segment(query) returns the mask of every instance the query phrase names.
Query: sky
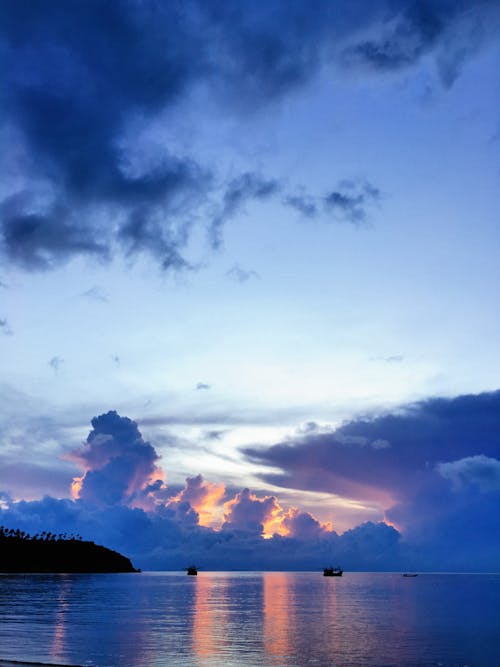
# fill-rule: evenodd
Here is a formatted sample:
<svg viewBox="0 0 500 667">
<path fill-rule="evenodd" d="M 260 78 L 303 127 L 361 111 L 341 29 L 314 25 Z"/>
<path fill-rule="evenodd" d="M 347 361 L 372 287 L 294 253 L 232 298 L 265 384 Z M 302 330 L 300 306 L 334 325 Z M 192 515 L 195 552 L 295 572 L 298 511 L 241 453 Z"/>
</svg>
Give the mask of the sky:
<svg viewBox="0 0 500 667">
<path fill-rule="evenodd" d="M 142 569 L 180 569 L 193 561 L 211 569 L 313 569 L 337 560 L 347 569 L 498 570 L 500 563 L 500 341 L 499 282 L 500 7 L 492 0 L 343 0 L 242 2 L 60 1 L 1 2 L 0 47 L 5 65 L 2 90 L 0 230 L 0 524 L 31 531 L 74 532 L 126 553 Z"/>
</svg>

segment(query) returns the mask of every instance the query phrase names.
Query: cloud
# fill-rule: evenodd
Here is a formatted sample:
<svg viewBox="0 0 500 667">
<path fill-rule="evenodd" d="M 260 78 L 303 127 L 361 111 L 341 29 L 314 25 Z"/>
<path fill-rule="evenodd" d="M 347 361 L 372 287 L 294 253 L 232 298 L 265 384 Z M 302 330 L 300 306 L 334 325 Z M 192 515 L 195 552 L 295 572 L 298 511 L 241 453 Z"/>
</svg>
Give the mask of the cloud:
<svg viewBox="0 0 500 667">
<path fill-rule="evenodd" d="M 244 448 L 243 451 L 250 460 L 282 469 L 283 475 L 263 474 L 266 480 L 305 489 L 310 488 L 348 495 L 356 492 L 359 497 L 369 497 L 372 490 L 379 489 L 390 493 L 392 498 L 403 497 L 424 473 L 433 474 L 434 466 L 447 460 L 477 455 L 496 456 L 499 445 L 497 435 L 500 430 L 500 391 L 473 395 L 466 395 L 453 398 L 433 398 L 403 406 L 395 412 L 347 421 L 337 429 L 318 433 L 314 430 L 298 434 L 289 440 L 267 448 Z"/>
<path fill-rule="evenodd" d="M 440 475 L 451 482 L 454 489 L 459 491 L 469 486 L 477 486 L 480 490 L 485 492 L 492 491 L 500 491 L 500 460 L 482 455 L 476 455 L 463 458 L 455 461 L 443 463 L 438 463 L 436 467 Z"/>
<path fill-rule="evenodd" d="M 80 294 L 81 297 L 96 301 L 105 303 L 109 300 L 107 296 L 102 289 L 97 286 L 93 286 Z"/>
<path fill-rule="evenodd" d="M 251 462 L 270 467 L 259 475 L 264 481 L 288 489 L 323 491 L 362 503 L 377 503 L 384 510 L 387 520 L 396 524 L 403 531 L 405 542 L 420 546 L 421 561 L 429 566 L 433 558 L 444 557 L 457 568 L 467 568 L 467 558 L 483 558 L 489 562 L 499 550 L 497 537 L 498 513 L 494 506 L 499 500 L 499 476 L 500 391 L 451 398 L 433 398 L 403 406 L 394 412 L 351 420 L 328 432 L 309 429 L 271 447 L 246 447 L 243 452 Z M 445 553 L 452 543 L 454 556 Z"/>
<path fill-rule="evenodd" d="M 281 513 L 281 509 L 275 496 L 267 496 L 263 498 L 258 497 L 247 488 L 245 488 L 232 499 L 225 504 L 224 523 L 222 527 L 224 531 L 228 529 L 254 534 L 260 536 L 264 534 L 267 526 L 272 523 L 277 515 Z"/>
<path fill-rule="evenodd" d="M 313 219 L 322 214 L 332 217 L 337 220 L 351 223 L 356 225 L 366 222 L 368 215 L 367 209 L 381 200 L 381 192 L 377 187 L 366 181 L 343 180 L 337 187 L 321 197 L 314 197 L 304 192 L 302 187 L 300 193 L 286 196 L 282 203 L 292 208 L 306 218 Z"/>
<path fill-rule="evenodd" d="M 192 561 L 208 570 L 227 570 L 256 569 L 274 570 L 295 569 L 303 570 L 320 569 L 333 560 L 352 569 L 400 569 L 402 561 L 398 532 L 385 524 L 365 524 L 340 536 L 333 532 L 316 534 L 309 532 L 297 537 L 284 537 L 276 535 L 266 540 L 254 530 L 234 530 L 227 526 L 220 531 L 197 525 L 195 521 L 188 521 L 189 503 L 184 504 L 185 516 L 170 509 L 154 513 L 119 505 L 97 507 L 80 500 L 57 499 L 46 496 L 42 500 L 13 502 L 5 493 L 0 504 L 0 524 L 31 532 L 47 531 L 76 533 L 124 553 L 131 558 L 135 566 L 143 569 L 182 570 Z"/>
<path fill-rule="evenodd" d="M 329 491 L 334 497 L 377 499 L 386 506 L 387 518 L 405 529 L 401 531 L 386 523 L 365 522 L 340 535 L 328 524 L 295 506 L 287 507 L 276 496 L 246 489 L 228 491 L 222 484 L 203 479 L 202 474 L 187 478 L 184 488 L 168 488 L 154 446 L 144 440 L 136 423 L 111 411 L 94 418 L 85 443 L 65 457 L 84 470 L 82 475 L 73 479 L 73 499 L 14 500 L 5 493 L 0 496 L 0 524 L 32 531 L 76 532 L 128 554 L 140 568 L 180 569 L 193 560 L 209 569 L 317 569 L 333 561 L 351 569 L 427 569 L 490 570 L 498 562 L 499 492 L 498 430 L 500 391 L 477 395 L 421 401 L 388 414 L 349 421 L 334 431 L 311 422 L 288 440 L 269 448 L 246 448 L 245 453 L 260 463 L 280 468 L 284 473 L 265 476 L 290 491 L 295 488 Z M 51 471 L 36 467 L 19 469 L 42 482 Z M 70 472 L 60 467 L 59 486 Z"/>
<path fill-rule="evenodd" d="M 321 537 L 332 531 L 331 524 L 323 524 L 308 512 L 303 512 L 295 508 L 291 508 L 286 514 L 282 522 L 282 526 L 287 536 L 307 541 Z"/>
<path fill-rule="evenodd" d="M 195 388 L 195 389 L 199 391 L 202 390 L 209 390 L 211 389 L 211 385 L 203 382 L 198 382 Z"/>
<path fill-rule="evenodd" d="M 204 480 L 201 474 L 186 479 L 186 486 L 175 496 L 169 499 L 166 507 L 170 507 L 187 502 L 193 510 L 197 513 L 199 525 L 208 526 L 214 523 L 217 518 L 216 510 L 221 500 L 225 494 L 225 488 L 223 484 L 217 484 Z"/>
<path fill-rule="evenodd" d="M 228 184 L 223 196 L 223 200 L 221 208 L 212 220 L 209 231 L 211 242 L 213 248 L 219 248 L 222 244 L 222 231 L 225 224 L 228 220 L 232 218 L 244 207 L 246 203 L 252 200 L 266 200 L 278 193 L 281 187 L 276 180 L 267 179 L 256 173 L 246 172 L 234 179 Z"/>
<path fill-rule="evenodd" d="M 369 361 L 382 361 L 388 363 L 401 363 L 403 362 L 405 358 L 403 355 L 399 354 L 394 354 L 396 355 L 382 356 L 370 357 Z"/>
<path fill-rule="evenodd" d="M 58 356 L 54 356 L 49 360 L 48 365 L 53 369 L 54 373 L 56 373 L 57 374 L 64 364 L 64 360 L 62 357 Z"/>
<path fill-rule="evenodd" d="M 243 283 L 247 282 L 253 278 L 260 278 L 259 274 L 253 270 L 248 270 L 244 269 L 235 263 L 226 273 L 226 276 L 235 282 L 239 283 Z"/>
<path fill-rule="evenodd" d="M 391 72 L 412 66 L 427 54 L 435 52 L 438 69 L 442 83 L 446 86 L 452 85 L 465 61 L 477 50 L 484 39 L 493 34 L 498 25 L 499 17 L 498 5 L 493 2 L 476 3 L 473 7 L 444 0 L 437 0 L 429 2 L 399 2 L 399 11 L 387 14 L 378 31 L 371 29 L 367 31 L 367 35 L 344 49 L 343 56 L 346 67 L 368 68 L 376 72 Z"/>
<path fill-rule="evenodd" d="M 147 507 L 154 506 L 158 496 L 164 489 L 164 473 L 156 464 L 159 458 L 155 450 L 149 442 L 144 441 L 136 423 L 126 417 L 122 417 L 113 410 L 92 419 L 93 428 L 82 447 L 68 455 L 68 459 L 75 462 L 84 468 L 84 475 L 74 478 L 72 488 L 73 497 L 78 498 L 100 505 L 120 504 L 135 507 Z"/>
<path fill-rule="evenodd" d="M 8 455 L 0 456 L 0 488 L 9 491 L 15 498 L 38 498 L 48 493 L 58 498 L 66 496 L 74 474 L 74 470 L 69 464 L 58 466 L 53 463 L 46 465 L 28 460 L 14 461 Z"/>
<path fill-rule="evenodd" d="M 12 335 L 12 331 L 8 322 L 6 318 L 0 318 L 0 332 L 4 334 L 5 335 Z"/>
<path fill-rule="evenodd" d="M 89 232 L 75 219 L 75 215 L 69 208 L 58 203 L 42 211 L 33 209 L 32 197 L 27 192 L 20 192 L 4 200 L 0 208 L 4 252 L 9 260 L 25 269 L 34 270 L 47 270 L 75 255 L 89 255 L 104 259 L 109 253 L 107 246 L 100 242 L 91 238 Z"/>
<path fill-rule="evenodd" d="M 161 120 L 175 129 L 181 103 L 187 103 L 202 87 L 210 96 L 218 113 L 248 116 L 308 84 L 321 69 L 338 67 L 344 71 L 368 69 L 375 75 L 410 67 L 425 57 L 435 58 L 444 85 L 451 85 L 465 62 L 498 27 L 500 11 L 493 0 L 467 6 L 442 0 L 390 2 L 327 2 L 314 6 L 277 0 L 247 4 L 232 0 L 217 7 L 195 0 L 186 3 L 116 2 L 71 3 L 61 0 L 45 5 L 7 0 L 1 6 L 0 36 L 5 60 L 4 117 L 16 147 L 0 208 L 0 246 L 5 259 L 26 270 L 49 270 L 80 256 L 105 262 L 118 252 L 130 257 L 147 253 L 165 270 L 191 270 L 199 266 L 190 260 L 188 249 L 194 226 L 211 217 L 209 234 L 212 247 L 221 246 L 223 227 L 252 200 L 264 200 L 280 191 L 278 181 L 246 170 L 222 188 L 215 163 L 204 164 L 198 155 L 183 152 L 159 130 L 149 144 L 141 141 L 141 132 Z M 374 202 L 373 194 L 332 190 L 323 203 L 335 217 L 357 223 L 364 221 L 366 204 Z M 315 206 L 304 196 L 292 195 L 285 201 L 306 216 L 315 214 Z"/>
<path fill-rule="evenodd" d="M 324 198 L 324 208 L 339 220 L 349 222 L 353 224 L 359 224 L 365 222 L 367 218 L 367 206 L 380 201 L 381 195 L 380 190 L 368 182 L 362 183 L 357 183 L 350 181 L 344 181 L 339 188 L 328 193 Z"/>
<path fill-rule="evenodd" d="M 284 203 L 298 211 L 303 216 L 307 218 L 313 218 L 317 216 L 319 212 L 317 201 L 311 196 L 304 194 L 296 194 L 287 196 Z"/>
<path fill-rule="evenodd" d="M 84 469 L 84 474 L 73 481 L 74 499 L 45 496 L 39 500 L 15 500 L 4 492 L 0 499 L 0 524 L 34 532 L 44 531 L 77 533 L 128 554 L 138 567 L 158 569 L 180 569 L 193 560 L 209 569 L 296 569 L 320 568 L 336 554 L 340 560 L 352 551 L 349 536 L 344 554 L 343 537 L 336 534 L 328 524 L 322 524 L 311 514 L 294 507 L 284 508 L 275 496 L 258 495 L 246 488 L 230 497 L 222 484 L 208 481 L 200 475 L 187 478 L 185 486 L 176 493 L 166 488 L 163 471 L 158 467 L 158 457 L 152 445 L 144 440 L 135 422 L 112 411 L 93 418 L 92 428 L 84 444 L 65 457 Z M 351 560 L 350 567 L 363 567 L 374 563 L 373 538 L 369 537 L 370 552 L 359 546 L 357 560 Z M 394 545 L 380 538 L 376 558 L 385 553 L 385 563 L 395 559 Z M 34 474 L 42 484 L 51 471 L 24 467 L 23 474 Z M 359 533 L 383 533 L 388 527 L 359 527 Z"/>
</svg>

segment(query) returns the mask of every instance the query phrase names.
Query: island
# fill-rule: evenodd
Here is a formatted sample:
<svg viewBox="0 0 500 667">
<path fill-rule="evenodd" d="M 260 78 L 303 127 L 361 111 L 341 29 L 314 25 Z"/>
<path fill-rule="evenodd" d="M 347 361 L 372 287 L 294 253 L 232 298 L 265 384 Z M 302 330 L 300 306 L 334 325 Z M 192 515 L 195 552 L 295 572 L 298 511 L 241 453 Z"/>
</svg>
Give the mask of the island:
<svg viewBox="0 0 500 667">
<path fill-rule="evenodd" d="M 11 529 L 0 526 L 0 573 L 117 573 L 138 572 L 128 558 L 117 552 L 89 541 L 84 540 L 78 535 L 55 534 L 47 532 L 31 535 L 18 529 Z"/>
</svg>

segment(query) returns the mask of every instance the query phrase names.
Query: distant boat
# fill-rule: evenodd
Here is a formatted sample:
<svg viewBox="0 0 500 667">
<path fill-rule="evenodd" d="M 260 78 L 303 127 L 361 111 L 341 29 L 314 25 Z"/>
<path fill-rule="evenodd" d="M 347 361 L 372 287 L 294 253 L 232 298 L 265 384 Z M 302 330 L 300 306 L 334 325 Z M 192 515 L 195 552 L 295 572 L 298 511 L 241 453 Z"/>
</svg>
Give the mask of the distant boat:
<svg viewBox="0 0 500 667">
<path fill-rule="evenodd" d="M 194 566 L 189 566 L 187 569 L 187 573 L 188 575 L 197 576 L 198 572 L 197 568 Z"/>
<path fill-rule="evenodd" d="M 339 567 L 325 567 L 323 571 L 323 575 L 326 576 L 342 576 L 343 572 L 343 570 Z"/>
<path fill-rule="evenodd" d="M 416 573 L 403 573 L 402 577 L 416 577 L 419 575 Z"/>
</svg>

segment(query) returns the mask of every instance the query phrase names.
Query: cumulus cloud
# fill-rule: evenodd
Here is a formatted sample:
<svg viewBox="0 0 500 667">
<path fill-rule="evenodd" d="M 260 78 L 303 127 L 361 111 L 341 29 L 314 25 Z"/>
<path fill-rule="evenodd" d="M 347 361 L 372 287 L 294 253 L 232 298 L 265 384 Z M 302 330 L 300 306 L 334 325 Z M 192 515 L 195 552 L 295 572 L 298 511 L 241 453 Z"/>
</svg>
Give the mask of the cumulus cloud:
<svg viewBox="0 0 500 667">
<path fill-rule="evenodd" d="M 76 533 L 127 554 L 138 568 L 149 569 L 181 570 L 192 561 L 209 570 L 265 569 L 270 570 L 296 569 L 303 570 L 320 569 L 332 561 L 347 564 L 351 570 L 401 568 L 404 556 L 401 552 L 400 537 L 396 530 L 385 524 L 365 524 L 342 535 L 332 532 L 315 535 L 314 531 L 306 530 L 301 536 L 285 537 L 276 534 L 265 540 L 257 531 L 226 528 L 219 531 L 198 525 L 192 515 L 189 522 L 189 503 L 184 506 L 184 516 L 170 508 L 152 513 L 141 509 L 118 505 L 97 507 L 80 500 L 76 501 L 46 497 L 40 500 L 13 502 L 7 495 L 0 498 L 0 523 L 7 527 L 13 527 L 32 532 L 43 531 Z"/>
<path fill-rule="evenodd" d="M 282 504 L 277 496 L 244 489 L 235 493 L 198 475 L 187 478 L 184 488 L 168 488 L 154 447 L 142 437 L 137 423 L 112 411 L 93 418 L 92 429 L 83 445 L 66 457 L 83 469 L 83 474 L 73 480 L 73 499 L 14 500 L 6 494 L 0 494 L 0 524 L 25 530 L 79 533 L 128 554 L 140 568 L 181 569 L 193 561 L 209 569 L 317 569 L 335 560 L 350 569 L 423 569 L 492 570 L 500 557 L 498 508 L 500 483 L 498 428 L 500 391 L 474 396 L 461 396 L 454 399 L 431 399 L 404 407 L 393 413 L 350 421 L 336 429 L 320 427 L 312 421 L 286 441 L 269 448 L 246 448 L 247 457 L 282 470 L 282 475 L 264 473 L 266 478 L 288 489 L 323 490 L 348 499 L 377 498 L 386 508 L 387 519 L 404 528 L 368 521 L 341 534 L 309 512 Z M 48 472 L 33 471 L 41 480 Z"/>
<path fill-rule="evenodd" d="M 218 484 L 204 480 L 201 474 L 186 479 L 186 486 L 175 496 L 169 499 L 166 506 L 170 508 L 186 502 L 198 514 L 198 523 L 203 526 L 207 526 L 212 525 L 217 518 L 217 509 L 221 500 L 225 494 L 225 488 L 223 484 Z"/>
<path fill-rule="evenodd" d="M 281 509 L 275 496 L 267 496 L 263 498 L 258 497 L 247 488 L 245 488 L 232 499 L 225 504 L 225 508 L 223 529 L 230 529 L 255 534 L 260 536 L 264 534 L 268 525 L 274 522 L 277 515 L 281 513 Z"/>
<path fill-rule="evenodd" d="M 73 498 L 79 498 L 98 505 L 108 505 L 119 504 L 135 507 L 153 507 L 158 493 L 164 489 L 164 473 L 156 464 L 159 458 L 153 446 L 148 442 L 144 441 L 136 423 L 128 418 L 119 416 L 114 410 L 91 419 L 93 428 L 82 447 L 68 455 L 67 458 L 81 465 L 85 471 L 83 475 L 74 479 L 72 487 Z"/>
<path fill-rule="evenodd" d="M 211 218 L 209 235 L 212 246 L 221 246 L 224 225 L 250 201 L 274 197 L 280 188 L 276 179 L 245 171 L 220 188 L 216 166 L 179 150 L 175 144 L 158 135 L 152 145 L 137 147 L 140 130 L 166 114 L 172 124 L 179 104 L 204 85 L 222 113 L 246 114 L 279 100 L 310 81 L 323 67 L 364 68 L 377 73 L 407 68 L 427 56 L 434 57 L 445 85 L 452 84 L 465 60 L 498 28 L 500 10 L 493 0 L 469 6 L 444 0 L 389 2 L 321 2 L 313 8 L 307 3 L 290 3 L 279 0 L 246 4 L 234 0 L 217 5 L 196 0 L 183 3 L 128 2 L 124 0 L 108 3 L 93 1 L 79 3 L 56 0 L 47 5 L 7 0 L 1 4 L 0 37 L 6 63 L 4 82 L 4 117 L 16 148 L 0 207 L 0 245 L 5 259 L 27 270 L 50 270 L 79 255 L 106 262 L 117 251 L 129 257 L 144 253 L 154 257 L 163 269 L 188 270 L 198 266 L 186 257 L 194 223 Z M 364 221 L 366 204 L 375 199 L 375 192 L 333 190 L 322 203 L 336 217 L 356 223 Z M 306 215 L 315 215 L 317 205 L 304 196 L 292 195 L 286 202 Z"/>
<path fill-rule="evenodd" d="M 287 536 L 304 540 L 317 539 L 332 531 L 331 523 L 323 524 L 308 512 L 303 512 L 295 508 L 291 508 L 286 514 L 282 522 L 282 526 Z"/>
</svg>

